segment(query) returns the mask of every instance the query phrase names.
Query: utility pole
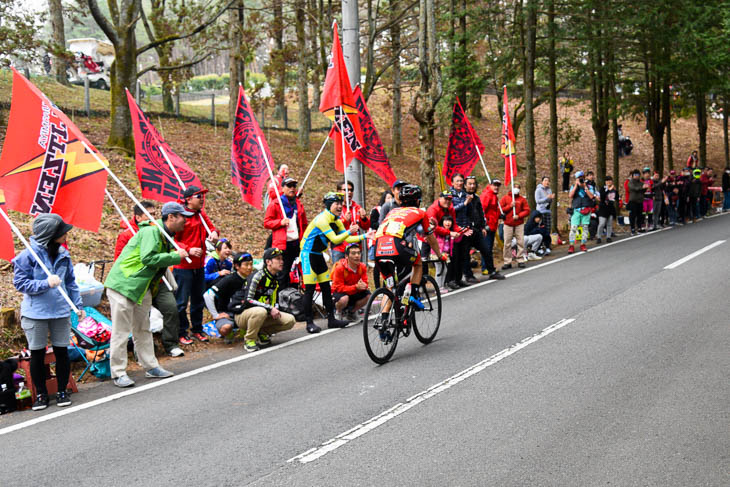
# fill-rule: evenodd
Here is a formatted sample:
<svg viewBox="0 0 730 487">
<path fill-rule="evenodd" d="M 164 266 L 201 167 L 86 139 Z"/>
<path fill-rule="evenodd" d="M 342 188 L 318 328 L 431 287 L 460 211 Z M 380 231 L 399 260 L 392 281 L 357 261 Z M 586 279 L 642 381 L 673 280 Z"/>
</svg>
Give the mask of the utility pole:
<svg viewBox="0 0 730 487">
<path fill-rule="evenodd" d="M 360 62 L 359 39 L 359 19 L 358 4 L 357 0 L 342 0 L 342 36 L 343 54 L 352 89 L 356 85 L 360 83 Z M 354 200 L 364 208 L 366 207 L 365 197 L 364 170 L 363 164 L 355 158 L 346 168 L 347 174 L 347 179 L 353 183 L 354 190 L 353 195 Z"/>
</svg>

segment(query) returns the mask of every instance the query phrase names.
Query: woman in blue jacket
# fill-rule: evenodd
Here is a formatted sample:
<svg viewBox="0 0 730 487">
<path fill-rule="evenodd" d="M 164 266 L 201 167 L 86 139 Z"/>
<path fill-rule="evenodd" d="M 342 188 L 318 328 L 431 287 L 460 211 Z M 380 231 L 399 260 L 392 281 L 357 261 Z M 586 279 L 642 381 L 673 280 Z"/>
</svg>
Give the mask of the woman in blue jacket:
<svg viewBox="0 0 730 487">
<path fill-rule="evenodd" d="M 82 304 L 69 253 L 62 245 L 66 240 L 67 233 L 73 228 L 70 224 L 65 223 L 60 216 L 53 214 L 41 214 L 33 221 L 33 234 L 30 238 L 30 245 L 53 275 L 48 276 L 29 251 L 25 250 L 13 260 L 14 270 L 14 287 L 24 295 L 21 307 L 21 325 L 25 333 L 31 353 L 30 367 L 32 381 L 38 394 L 31 409 L 36 410 L 46 409 L 48 402 L 44 362 L 49 333 L 56 359 L 57 391 L 56 400 L 57 406 L 67 406 L 71 404 L 69 394 L 66 390 L 70 373 L 70 364 L 67 350 L 69 342 L 71 308 L 58 290 L 63 289 L 78 308 L 82 310 Z"/>
</svg>

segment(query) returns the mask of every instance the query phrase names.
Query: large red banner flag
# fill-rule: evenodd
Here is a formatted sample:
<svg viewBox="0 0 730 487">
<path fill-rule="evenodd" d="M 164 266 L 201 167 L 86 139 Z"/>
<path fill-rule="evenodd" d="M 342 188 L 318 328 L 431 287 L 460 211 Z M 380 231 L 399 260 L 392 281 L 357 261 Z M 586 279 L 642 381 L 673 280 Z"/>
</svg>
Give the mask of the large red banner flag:
<svg viewBox="0 0 730 487">
<path fill-rule="evenodd" d="M 4 218 L 0 217 L 0 259 L 11 261 L 15 256 L 15 251 L 12 230 Z M 0 192 L 0 210 L 5 211 L 6 209 L 4 193 L 1 189 Z"/>
<path fill-rule="evenodd" d="M 202 187 L 200 180 L 195 173 L 169 146 L 136 103 L 134 98 L 128 90 L 126 90 L 127 97 L 131 115 L 135 141 L 135 162 L 137 175 L 140 183 L 142 197 L 162 202 L 182 200 L 183 190 L 177 177 L 178 176 L 186 188 L 192 186 Z M 163 154 L 163 150 L 176 170 L 173 172 L 167 160 Z"/>
<path fill-rule="evenodd" d="M 28 214 L 55 213 L 74 226 L 97 232 L 100 224 L 107 177 L 104 167 L 97 161 L 97 157 L 106 165 L 107 161 L 90 143 L 73 122 L 36 87 L 13 68 L 12 101 L 9 120 L 0 162 L 0 186 L 5 192 L 6 208 Z M 96 155 L 86 151 L 85 143 Z"/>
<path fill-rule="evenodd" d="M 320 105 L 318 110 L 333 121 L 333 127 L 329 134 L 340 153 L 339 160 L 336 153 L 336 170 L 344 172 L 344 166 L 350 162 L 357 151 L 364 146 L 358 111 L 346 67 L 339 39 L 336 21 L 333 27 L 333 44 Z M 344 163 L 342 159 L 342 134 L 344 134 L 344 141 L 346 156 Z"/>
<path fill-rule="evenodd" d="M 502 140 L 501 152 L 504 158 L 505 164 L 505 169 L 504 184 L 507 185 L 517 176 L 517 169 L 515 151 L 515 138 L 510 118 L 508 104 L 507 90 L 505 85 L 503 95 L 503 108 L 502 131 L 501 142 Z"/>
<path fill-rule="evenodd" d="M 232 183 L 240 188 L 243 201 L 259 209 L 262 209 L 262 194 L 265 183 L 269 175 L 266 165 L 267 160 L 273 172 L 273 159 L 267 143 L 261 130 L 245 97 L 243 88 L 239 86 L 238 100 L 234 122 L 231 156 L 231 177 Z M 261 146 L 262 144 L 266 155 L 262 152 Z M 259 136 L 262 141 L 259 145 Z"/>
<path fill-rule="evenodd" d="M 471 174 L 481 154 L 486 150 L 478 135 L 471 124 L 457 97 L 453 107 L 452 118 L 452 124 L 444 165 L 444 176 L 448 184 L 451 185 L 453 177 L 457 172 L 465 176 Z"/>
</svg>

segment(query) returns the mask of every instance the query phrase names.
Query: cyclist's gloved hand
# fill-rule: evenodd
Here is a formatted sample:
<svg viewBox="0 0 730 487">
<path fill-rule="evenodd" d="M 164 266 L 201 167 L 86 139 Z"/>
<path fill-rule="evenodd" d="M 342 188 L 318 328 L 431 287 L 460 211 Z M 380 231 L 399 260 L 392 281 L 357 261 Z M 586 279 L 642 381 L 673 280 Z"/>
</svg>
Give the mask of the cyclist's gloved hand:
<svg viewBox="0 0 730 487">
<path fill-rule="evenodd" d="M 444 254 L 442 254 L 440 258 L 441 261 L 445 263 L 449 263 L 450 260 L 448 255 Z"/>
</svg>

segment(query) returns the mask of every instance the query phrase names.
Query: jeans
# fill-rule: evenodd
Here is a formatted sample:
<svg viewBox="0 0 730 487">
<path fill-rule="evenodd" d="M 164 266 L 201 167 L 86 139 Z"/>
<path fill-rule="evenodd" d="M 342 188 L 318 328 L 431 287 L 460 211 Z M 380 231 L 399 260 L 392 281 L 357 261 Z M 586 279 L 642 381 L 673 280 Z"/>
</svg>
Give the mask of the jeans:
<svg viewBox="0 0 730 487">
<path fill-rule="evenodd" d="M 488 230 L 487 235 L 483 237 L 483 244 L 484 252 L 481 253 L 481 261 L 482 270 L 486 270 L 491 273 L 495 272 L 495 267 L 493 261 L 493 248 L 495 236 L 495 231 Z"/>
<path fill-rule="evenodd" d="M 599 216 L 599 222 L 596 237 L 601 240 L 602 236 L 602 232 L 605 227 L 606 230 L 606 238 L 611 238 L 612 234 L 612 225 L 614 217 L 612 214 L 607 217 Z"/>
<path fill-rule="evenodd" d="M 671 225 L 673 225 L 677 223 L 677 202 L 675 201 L 670 201 L 669 205 L 667 206 L 669 221 Z"/>
<path fill-rule="evenodd" d="M 173 274 L 178 284 L 178 289 L 176 295 L 177 308 L 179 317 L 179 336 L 185 336 L 189 327 L 192 325 L 192 333 L 203 333 L 202 322 L 204 304 L 203 295 L 205 289 L 203 268 L 195 269 L 176 269 L 173 270 Z M 190 322 L 188 319 L 186 309 L 190 300 Z"/>
<path fill-rule="evenodd" d="M 724 194 L 723 207 L 723 211 L 725 211 L 730 210 L 730 191 L 725 191 Z"/>
<path fill-rule="evenodd" d="M 693 220 L 701 217 L 701 206 L 700 201 L 701 197 L 690 197 L 688 207 L 689 205 L 689 211 L 688 211 L 691 216 Z"/>
<path fill-rule="evenodd" d="M 277 281 L 279 282 L 280 290 L 290 286 L 290 274 L 293 263 L 299 255 L 300 251 L 300 245 L 298 240 L 294 240 L 290 241 L 287 241 L 283 254 L 284 264 L 282 272 L 277 277 Z"/>
<path fill-rule="evenodd" d="M 660 219 L 664 202 L 663 200 L 654 200 L 653 217 L 653 221 L 652 219 L 653 228 L 657 228 L 660 223 Z"/>
</svg>

